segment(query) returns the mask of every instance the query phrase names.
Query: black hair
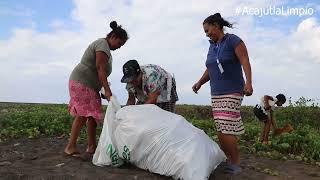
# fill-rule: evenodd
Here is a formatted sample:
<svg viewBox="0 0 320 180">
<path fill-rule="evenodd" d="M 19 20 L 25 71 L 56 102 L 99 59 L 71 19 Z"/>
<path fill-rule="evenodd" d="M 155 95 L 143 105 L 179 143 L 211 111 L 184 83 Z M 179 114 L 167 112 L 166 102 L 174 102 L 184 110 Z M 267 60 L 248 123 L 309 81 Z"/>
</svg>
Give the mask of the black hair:
<svg viewBox="0 0 320 180">
<path fill-rule="evenodd" d="M 220 13 L 216 13 L 213 15 L 211 15 L 206 18 L 203 22 L 204 25 L 206 23 L 214 25 L 216 22 L 217 26 L 218 24 L 221 30 L 222 30 L 224 26 L 228 27 L 229 28 L 233 28 L 233 24 L 232 24 L 225 20 L 221 17 Z"/>
<path fill-rule="evenodd" d="M 118 25 L 116 21 L 112 21 L 110 24 L 110 29 L 111 27 L 112 31 L 108 33 L 107 38 L 111 38 L 114 34 L 114 36 L 121 39 L 122 40 L 128 40 L 128 38 L 129 38 L 127 33 L 126 30 L 123 29 L 121 25 Z"/>
<path fill-rule="evenodd" d="M 286 102 L 286 98 L 285 95 L 281 94 L 278 94 L 276 97 L 278 101 L 280 101 L 284 103 Z"/>
</svg>

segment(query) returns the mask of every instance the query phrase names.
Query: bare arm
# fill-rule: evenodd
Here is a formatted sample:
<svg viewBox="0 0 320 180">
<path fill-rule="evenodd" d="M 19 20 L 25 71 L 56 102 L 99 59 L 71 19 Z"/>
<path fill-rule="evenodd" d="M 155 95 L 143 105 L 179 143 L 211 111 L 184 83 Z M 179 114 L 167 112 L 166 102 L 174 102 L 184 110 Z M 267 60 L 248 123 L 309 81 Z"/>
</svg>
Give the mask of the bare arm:
<svg viewBox="0 0 320 180">
<path fill-rule="evenodd" d="M 208 71 L 208 69 L 206 69 L 202 76 L 197 83 L 194 84 L 192 88 L 195 93 L 197 93 L 199 89 L 200 89 L 202 85 L 209 81 L 210 79 Z"/>
<path fill-rule="evenodd" d="M 210 79 L 208 71 L 208 69 L 206 69 L 199 81 L 200 84 L 202 85 L 209 81 Z"/>
<path fill-rule="evenodd" d="M 270 96 L 266 95 L 264 97 L 264 104 L 265 110 L 270 110 L 271 107 L 269 103 L 269 100 L 273 100 L 274 99 Z"/>
<path fill-rule="evenodd" d="M 160 90 L 157 90 L 157 91 L 149 93 L 148 96 L 148 98 L 146 102 L 144 103 L 147 104 L 156 104 L 158 96 L 160 95 Z"/>
<path fill-rule="evenodd" d="M 112 95 L 111 90 L 108 83 L 106 73 L 105 71 L 106 65 L 109 59 L 107 55 L 103 52 L 102 51 L 98 51 L 97 53 L 96 51 L 96 66 L 98 74 L 98 76 L 99 80 L 103 87 L 105 91 L 105 97 L 106 97 L 109 102 Z"/>
<path fill-rule="evenodd" d="M 135 95 L 133 93 L 129 92 L 128 93 L 128 98 L 126 106 L 127 105 L 134 105 L 136 102 Z"/>
<path fill-rule="evenodd" d="M 246 78 L 246 80 L 244 89 L 245 95 L 249 96 L 252 95 L 253 91 L 252 84 L 252 76 L 251 67 L 248 55 L 247 49 L 243 41 L 235 48 L 235 52 L 239 60 L 241 65 L 242 65 Z"/>
</svg>

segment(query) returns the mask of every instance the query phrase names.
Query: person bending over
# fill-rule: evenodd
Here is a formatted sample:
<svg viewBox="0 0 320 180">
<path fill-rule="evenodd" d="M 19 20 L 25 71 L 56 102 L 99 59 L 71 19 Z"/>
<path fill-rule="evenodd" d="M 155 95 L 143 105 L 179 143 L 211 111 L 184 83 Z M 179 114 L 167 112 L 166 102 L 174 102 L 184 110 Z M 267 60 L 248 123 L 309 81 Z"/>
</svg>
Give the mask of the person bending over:
<svg viewBox="0 0 320 180">
<path fill-rule="evenodd" d="M 178 96 L 176 90 L 176 83 L 174 77 L 169 73 L 159 66 L 153 64 L 141 65 L 135 60 L 128 60 L 123 66 L 123 76 L 121 80 L 122 83 L 127 83 L 126 88 L 128 92 L 128 96 L 127 105 L 144 104 L 154 104 L 167 111 L 175 112 L 175 105 L 178 100 Z"/>
</svg>

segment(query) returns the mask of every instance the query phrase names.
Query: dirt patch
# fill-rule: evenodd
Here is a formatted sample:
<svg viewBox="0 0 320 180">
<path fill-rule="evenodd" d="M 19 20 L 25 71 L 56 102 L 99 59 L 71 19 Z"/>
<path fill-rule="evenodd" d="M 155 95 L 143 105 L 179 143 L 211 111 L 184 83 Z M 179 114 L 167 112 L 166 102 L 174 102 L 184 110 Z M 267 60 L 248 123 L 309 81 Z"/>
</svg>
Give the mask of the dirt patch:
<svg viewBox="0 0 320 180">
<path fill-rule="evenodd" d="M 121 168 L 103 167 L 94 166 L 91 162 L 84 162 L 79 159 L 67 157 L 63 156 L 62 151 L 68 140 L 64 138 L 42 138 L 38 139 L 18 139 L 0 143 L 0 179 L 86 179 L 94 179 L 117 180 L 125 179 L 158 180 L 172 179 L 169 177 L 161 176 L 135 167 L 131 165 L 127 165 Z M 244 179 L 261 180 L 265 179 L 269 180 L 278 179 L 291 179 L 320 180 L 320 167 L 306 164 L 296 161 L 284 161 L 272 160 L 248 154 L 242 154 L 242 166 L 244 170 L 241 174 L 234 176 L 227 175 L 223 173 L 222 169 L 216 169 L 211 175 L 210 179 Z M 80 149 L 84 151 L 84 145 L 80 145 Z"/>
</svg>

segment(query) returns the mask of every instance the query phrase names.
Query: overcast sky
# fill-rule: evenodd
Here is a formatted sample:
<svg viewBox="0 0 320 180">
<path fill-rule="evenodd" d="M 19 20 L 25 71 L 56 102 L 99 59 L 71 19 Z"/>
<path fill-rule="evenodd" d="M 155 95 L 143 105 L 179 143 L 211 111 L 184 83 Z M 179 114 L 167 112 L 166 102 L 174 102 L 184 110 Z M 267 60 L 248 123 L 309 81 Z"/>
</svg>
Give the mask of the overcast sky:
<svg viewBox="0 0 320 180">
<path fill-rule="evenodd" d="M 319 99 L 320 85 L 320 6 L 318 1 L 296 1 L 292 0 L 284 1 L 230 0 L 226 1 L 210 0 L 77 0 L 70 1 L 64 0 L 30 0 L 26 1 L 10 0 L 0 0 L 0 101 L 19 102 L 68 103 L 69 99 L 68 88 L 68 79 L 72 70 L 80 60 L 86 47 L 97 38 L 105 37 L 110 30 L 109 23 L 114 19 L 126 29 L 130 37 L 126 44 L 120 49 L 112 52 L 113 58 L 113 71 L 109 79 L 112 91 L 124 105 L 127 95 L 124 84 L 120 83 L 122 72 L 122 66 L 128 59 L 137 59 L 140 64 L 156 64 L 161 66 L 176 77 L 179 99 L 178 104 L 210 104 L 210 89 L 208 84 L 202 87 L 198 95 L 193 93 L 191 87 L 200 77 L 205 69 L 205 63 L 209 44 L 202 27 L 203 20 L 209 15 L 219 12 L 227 20 L 235 24 L 235 29 L 226 29 L 226 32 L 238 35 L 247 44 L 253 75 L 253 82 L 254 94 L 244 99 L 244 105 L 252 105 L 258 102 L 259 98 L 264 94 L 275 95 L 280 92 L 295 100 L 302 96 Z M 296 14 L 294 7 L 300 11 Z"/>
</svg>

